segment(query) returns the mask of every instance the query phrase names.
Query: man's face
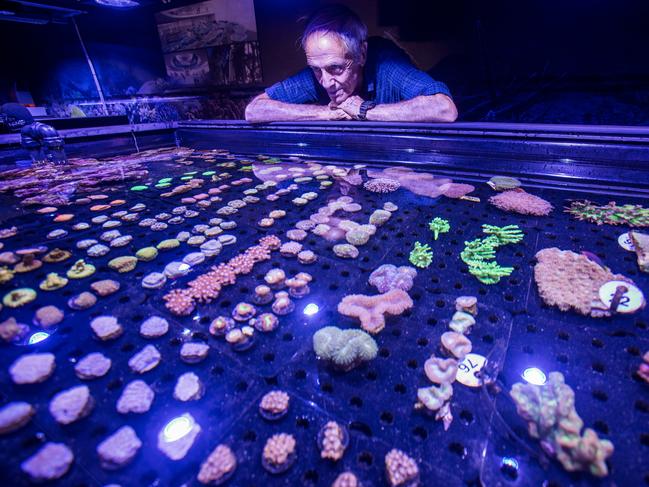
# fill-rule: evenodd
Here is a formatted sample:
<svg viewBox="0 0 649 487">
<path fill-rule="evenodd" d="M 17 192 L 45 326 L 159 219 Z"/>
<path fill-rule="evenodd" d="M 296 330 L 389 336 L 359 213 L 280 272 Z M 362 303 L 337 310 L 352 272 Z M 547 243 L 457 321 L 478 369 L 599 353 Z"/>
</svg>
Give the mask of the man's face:
<svg viewBox="0 0 649 487">
<path fill-rule="evenodd" d="M 305 49 L 308 65 L 313 71 L 318 81 L 324 88 L 333 103 L 339 104 L 354 94 L 361 82 L 365 53 L 365 48 L 360 62 L 355 62 L 339 35 L 329 33 L 321 34 L 316 32 L 307 38 L 305 45 Z"/>
</svg>

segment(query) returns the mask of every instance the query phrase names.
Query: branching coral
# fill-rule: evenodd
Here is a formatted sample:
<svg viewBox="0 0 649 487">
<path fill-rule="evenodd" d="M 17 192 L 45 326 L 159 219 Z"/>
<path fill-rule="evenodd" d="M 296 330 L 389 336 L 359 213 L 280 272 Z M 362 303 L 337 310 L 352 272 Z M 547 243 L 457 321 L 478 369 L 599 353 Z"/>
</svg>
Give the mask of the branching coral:
<svg viewBox="0 0 649 487">
<path fill-rule="evenodd" d="M 509 276 L 514 269 L 510 267 L 502 267 L 496 262 L 490 260 L 494 259 L 496 254 L 495 249 L 500 246 L 512 243 L 517 243 L 521 241 L 524 235 L 516 225 L 510 225 L 503 227 L 499 227 L 485 224 L 483 227 L 483 232 L 488 235 L 487 237 L 466 242 L 464 250 L 460 254 L 461 258 L 469 267 L 469 272 L 476 277 L 481 282 L 485 284 L 495 284 L 499 282 L 501 277 Z"/>
<path fill-rule="evenodd" d="M 413 306 L 413 302 L 407 293 L 400 289 L 393 289 L 385 293 L 373 296 L 361 295 L 349 295 L 344 297 L 342 301 L 338 304 L 338 312 L 343 315 L 359 319 L 361 323 L 361 327 L 366 331 L 373 334 L 379 333 L 385 326 L 385 315 L 399 315 Z"/>
<path fill-rule="evenodd" d="M 332 326 L 328 326 L 317 331 L 313 336 L 313 347 L 316 354 L 320 359 L 328 361 L 335 367 L 345 371 L 350 370 L 364 362 L 369 361 L 375 358 L 378 350 L 377 345 L 373 338 L 369 335 L 361 330 L 344 330 Z"/>
<path fill-rule="evenodd" d="M 437 217 L 429 222 L 429 228 L 434 234 L 434 239 L 437 240 L 440 233 L 447 233 L 450 229 L 450 225 L 448 221 L 439 217 Z"/>
<path fill-rule="evenodd" d="M 558 372 L 550 372 L 546 385 L 538 385 L 518 383 L 514 384 L 510 393 L 517 406 L 517 412 L 528 424 L 528 432 L 534 438 L 540 440 L 542 446 L 547 453 L 557 458 L 567 471 L 587 471 L 600 478 L 609 474 L 605 460 L 613 454 L 614 446 L 610 441 L 599 439 L 597 433 L 587 427 L 581 435 L 583 422 L 575 410 L 575 399 L 573 390 L 565 384 L 563 375 Z"/>
<path fill-rule="evenodd" d="M 482 226 L 484 234 L 496 236 L 500 245 L 513 244 L 518 243 L 523 240 L 524 234 L 517 225 L 509 225 L 502 227 L 485 224 Z"/>
<path fill-rule="evenodd" d="M 410 262 L 417 267 L 422 268 L 427 268 L 431 263 L 433 254 L 428 244 L 423 245 L 417 241 L 414 246 L 413 250 L 410 252 L 409 259 Z"/>
<path fill-rule="evenodd" d="M 583 201 L 573 201 L 570 206 L 565 211 L 580 220 L 584 220 L 599 225 L 605 224 L 616 225 L 625 225 L 633 227 L 649 227 L 649 209 L 638 205 L 626 204 L 628 205 L 617 206 L 615 202 L 609 202 L 607 205 L 599 206 L 587 200 Z"/>
</svg>

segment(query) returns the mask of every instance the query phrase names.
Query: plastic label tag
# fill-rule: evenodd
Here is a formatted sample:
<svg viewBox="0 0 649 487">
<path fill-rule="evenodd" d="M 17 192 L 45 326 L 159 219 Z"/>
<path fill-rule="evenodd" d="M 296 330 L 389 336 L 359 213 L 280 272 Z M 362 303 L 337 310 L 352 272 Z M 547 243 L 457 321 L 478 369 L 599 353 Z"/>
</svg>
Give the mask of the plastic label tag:
<svg viewBox="0 0 649 487">
<path fill-rule="evenodd" d="M 642 291 L 633 284 L 623 281 L 609 281 L 600 287 L 599 292 L 599 297 L 606 307 L 610 308 L 613 298 L 615 295 L 618 287 L 623 287 L 628 290 L 621 295 L 616 311 L 617 313 L 632 313 L 638 310 L 644 303 L 644 297 Z"/>
<path fill-rule="evenodd" d="M 480 354 L 471 353 L 466 355 L 462 362 L 458 365 L 458 369 L 456 377 L 456 380 L 462 384 L 469 387 L 480 387 L 482 383 L 482 380 L 479 373 L 486 363 L 486 358 Z"/>
</svg>

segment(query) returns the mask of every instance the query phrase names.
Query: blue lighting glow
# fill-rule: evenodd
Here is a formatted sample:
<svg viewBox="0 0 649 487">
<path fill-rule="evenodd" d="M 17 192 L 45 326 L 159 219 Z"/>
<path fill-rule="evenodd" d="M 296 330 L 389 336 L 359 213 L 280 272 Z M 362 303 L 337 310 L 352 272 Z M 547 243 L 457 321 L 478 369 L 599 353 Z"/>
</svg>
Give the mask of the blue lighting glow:
<svg viewBox="0 0 649 487">
<path fill-rule="evenodd" d="M 166 441 L 171 442 L 178 440 L 188 434 L 192 429 L 194 425 L 193 419 L 189 414 L 184 414 L 173 419 L 164 427 L 163 434 Z"/>
<path fill-rule="evenodd" d="M 501 462 L 501 466 L 510 468 L 511 469 L 515 471 L 518 471 L 519 465 L 516 459 L 511 457 L 503 457 L 502 461 Z"/>
<path fill-rule="evenodd" d="M 121 8 L 126 8 L 139 6 L 139 2 L 132 0 L 95 0 L 95 2 L 101 5 L 112 7 Z"/>
<path fill-rule="evenodd" d="M 51 335 L 45 332 L 37 332 L 33 334 L 29 338 L 28 342 L 30 346 L 31 345 L 44 341 Z"/>
<path fill-rule="evenodd" d="M 183 336 L 189 336 L 191 334 L 191 330 L 188 328 L 183 328 L 182 333 Z"/>
<path fill-rule="evenodd" d="M 535 385 L 544 385 L 546 382 L 546 375 L 543 371 L 538 368 L 534 367 L 526 368 L 522 374 L 522 378 L 529 383 Z"/>
<path fill-rule="evenodd" d="M 308 316 L 310 316 L 314 315 L 318 313 L 319 309 L 318 305 L 314 303 L 309 303 L 304 309 L 303 313 Z"/>
</svg>

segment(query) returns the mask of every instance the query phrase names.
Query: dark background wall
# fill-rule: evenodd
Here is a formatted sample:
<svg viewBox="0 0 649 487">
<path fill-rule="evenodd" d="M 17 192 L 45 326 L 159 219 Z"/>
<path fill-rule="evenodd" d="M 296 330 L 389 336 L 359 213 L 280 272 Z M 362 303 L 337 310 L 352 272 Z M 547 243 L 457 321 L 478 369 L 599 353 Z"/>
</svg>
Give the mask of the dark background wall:
<svg viewBox="0 0 649 487">
<path fill-rule="evenodd" d="M 649 50 L 649 2 L 638 0 L 527 0 L 478 1 L 342 0 L 365 19 L 371 35 L 388 35 L 398 40 L 420 67 L 449 85 L 465 119 L 518 120 L 571 122 L 649 124 L 649 65 L 646 61 Z M 94 62 L 107 98 L 118 98 L 137 94 L 163 93 L 168 86 L 154 16 L 156 11 L 192 2 L 173 1 L 168 4 L 153 2 L 137 9 L 119 10 L 87 5 L 88 14 L 78 17 L 78 24 Z M 59 100 L 79 100 L 96 99 L 97 95 L 72 25 L 37 26 L 0 22 L 0 96 L 9 97 L 13 87 L 31 92 L 37 104 Z M 265 85 L 270 85 L 304 66 L 304 56 L 297 43 L 303 26 L 297 20 L 327 0 L 255 0 L 255 6 Z M 252 88 L 249 94 L 259 91 L 261 86 Z"/>
</svg>

